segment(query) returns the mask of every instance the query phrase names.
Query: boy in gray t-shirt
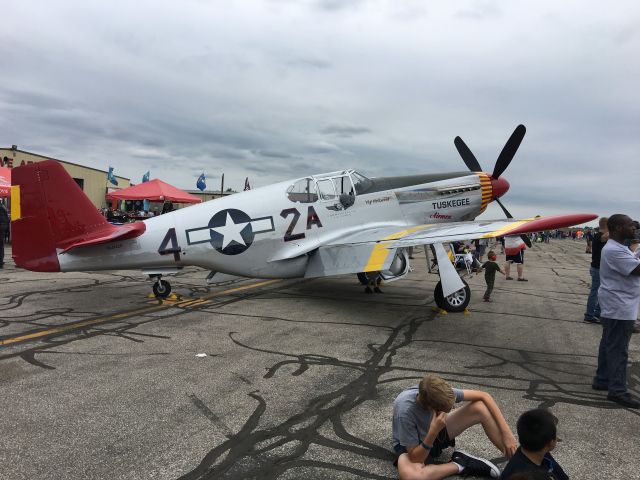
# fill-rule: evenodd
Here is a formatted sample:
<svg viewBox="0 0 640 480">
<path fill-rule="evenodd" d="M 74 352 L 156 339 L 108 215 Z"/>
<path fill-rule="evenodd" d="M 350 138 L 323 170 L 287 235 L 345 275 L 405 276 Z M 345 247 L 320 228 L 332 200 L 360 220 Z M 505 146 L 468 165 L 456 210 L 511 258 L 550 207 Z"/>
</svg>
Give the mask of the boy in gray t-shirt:
<svg viewBox="0 0 640 480">
<path fill-rule="evenodd" d="M 455 449 L 450 463 L 434 465 L 432 460 L 439 456 L 444 448 L 455 446 L 455 437 L 471 426 L 480 423 L 491 441 L 501 452 L 510 458 L 517 448 L 517 443 L 498 406 L 489 394 L 481 391 L 454 389 L 445 381 L 436 375 L 428 375 L 423 378 L 418 386 L 412 386 L 400 393 L 394 402 L 392 425 L 392 445 L 396 456 L 399 475 L 400 479 L 413 478 L 422 478 L 439 479 L 462 472 L 495 478 L 500 475 L 499 469 L 489 461 Z M 469 402 L 452 412 L 453 405 L 464 401 Z"/>
</svg>

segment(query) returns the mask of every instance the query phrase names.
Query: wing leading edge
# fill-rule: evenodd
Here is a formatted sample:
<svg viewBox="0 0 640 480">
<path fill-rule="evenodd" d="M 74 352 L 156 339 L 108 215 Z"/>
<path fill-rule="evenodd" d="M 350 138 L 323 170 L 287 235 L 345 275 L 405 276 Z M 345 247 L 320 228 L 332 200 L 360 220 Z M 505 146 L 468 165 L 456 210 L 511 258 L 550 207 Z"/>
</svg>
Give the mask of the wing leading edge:
<svg viewBox="0 0 640 480">
<path fill-rule="evenodd" d="M 393 226 L 362 231 L 342 237 L 341 240 L 320 247 L 314 254 L 307 276 L 319 276 L 323 273 L 331 275 L 358 272 L 379 271 L 388 268 L 397 248 L 465 240 L 470 240 L 520 234 L 567 227 L 592 221 L 598 215 L 585 213 L 532 218 L 519 220 L 515 219 L 474 221 L 418 225 L 403 227 Z"/>
</svg>

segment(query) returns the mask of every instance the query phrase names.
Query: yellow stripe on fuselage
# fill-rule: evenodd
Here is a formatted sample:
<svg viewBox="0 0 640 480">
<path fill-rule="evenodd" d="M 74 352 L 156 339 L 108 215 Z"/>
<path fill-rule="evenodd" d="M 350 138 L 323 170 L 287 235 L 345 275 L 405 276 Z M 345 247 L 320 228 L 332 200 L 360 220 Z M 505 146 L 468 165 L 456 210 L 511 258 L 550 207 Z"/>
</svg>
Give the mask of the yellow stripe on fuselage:
<svg viewBox="0 0 640 480">
<path fill-rule="evenodd" d="M 377 271 L 382 269 L 389 253 L 389 250 L 384 242 L 384 241 L 397 240 L 417 231 L 425 229 L 431 226 L 431 224 L 425 224 L 397 232 L 382 239 L 379 243 L 375 245 L 366 266 L 365 267 L 364 272 Z"/>
<path fill-rule="evenodd" d="M 21 219 L 20 191 L 20 185 L 10 186 L 11 194 L 11 221 L 15 221 Z"/>
</svg>

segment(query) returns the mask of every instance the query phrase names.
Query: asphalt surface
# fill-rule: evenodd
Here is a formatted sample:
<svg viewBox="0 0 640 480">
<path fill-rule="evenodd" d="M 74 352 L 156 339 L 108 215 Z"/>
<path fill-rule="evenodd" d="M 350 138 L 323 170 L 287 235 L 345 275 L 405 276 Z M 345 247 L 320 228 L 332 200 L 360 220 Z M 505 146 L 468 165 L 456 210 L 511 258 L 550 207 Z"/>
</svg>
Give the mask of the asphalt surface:
<svg viewBox="0 0 640 480">
<path fill-rule="evenodd" d="M 311 280 L 266 281 L 221 277 L 216 285 L 205 286 L 206 271 L 190 269 L 169 280 L 180 298 L 162 303 L 147 297 L 151 284 L 138 272 L 42 274 L 15 269 L 11 260 L 0 273 L 0 479 L 200 479 L 299 479 L 397 478 L 390 451 L 391 407 L 396 395 L 427 372 L 437 373 L 459 388 L 484 389 L 493 395 L 513 429 L 520 412 L 540 406 L 550 408 L 560 420 L 556 458 L 573 479 L 638 478 L 640 460 L 638 441 L 640 411 L 621 408 L 590 388 L 601 327 L 581 322 L 590 282 L 584 243 L 567 240 L 536 246 L 526 254 L 525 273 L 530 282 L 506 281 L 498 275 L 493 303 L 482 303 L 483 275 L 469 278 L 474 294 L 469 314 L 441 315 L 433 309 L 433 290 L 438 276 L 427 274 L 424 256 L 418 255 L 409 278 L 386 285 L 381 295 L 365 295 L 354 276 Z M 479 426 L 458 437 L 458 447 L 503 464 L 500 453 L 486 440 Z M 640 395 L 639 336 L 631 338 L 630 389 Z"/>
</svg>

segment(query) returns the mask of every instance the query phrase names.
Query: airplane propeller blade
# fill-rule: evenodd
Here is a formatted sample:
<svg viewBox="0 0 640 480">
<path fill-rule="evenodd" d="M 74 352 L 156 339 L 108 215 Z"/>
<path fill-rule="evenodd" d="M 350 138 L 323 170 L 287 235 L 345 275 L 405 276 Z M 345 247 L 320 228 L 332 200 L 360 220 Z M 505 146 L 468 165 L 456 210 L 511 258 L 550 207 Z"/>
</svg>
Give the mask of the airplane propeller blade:
<svg viewBox="0 0 640 480">
<path fill-rule="evenodd" d="M 481 172 L 482 169 L 478 161 L 474 155 L 459 135 L 454 140 L 455 146 L 467 167 L 468 167 L 470 171 L 477 172 Z"/>
<path fill-rule="evenodd" d="M 506 170 L 513 158 L 526 132 L 526 129 L 524 125 L 520 124 L 516 128 L 508 140 L 500 154 L 496 162 L 492 176 L 493 178 L 497 178 Z"/>
<path fill-rule="evenodd" d="M 494 200 L 499 204 L 508 219 L 514 218 L 498 198 Z M 528 248 L 532 248 L 532 244 L 528 236 L 524 234 L 519 235 L 521 238 L 527 246 Z"/>
<path fill-rule="evenodd" d="M 505 214 L 507 218 L 512 219 L 513 217 L 510 213 L 498 198 L 493 199 L 495 200 L 502 209 Z"/>
<path fill-rule="evenodd" d="M 516 128 L 506 143 L 497 160 L 491 178 L 497 180 L 509 165 L 520 145 L 526 132 L 526 127 L 520 123 Z M 481 172 L 482 169 L 477 159 L 459 135 L 454 140 L 454 144 L 456 148 L 469 170 L 475 172 Z M 499 199 L 497 195 L 493 198 L 502 209 L 508 219 L 514 218 Z M 529 248 L 533 245 L 527 235 L 519 235 Z"/>
</svg>

